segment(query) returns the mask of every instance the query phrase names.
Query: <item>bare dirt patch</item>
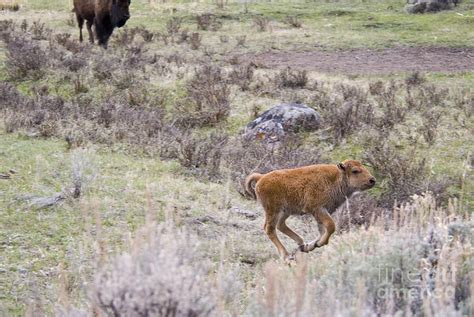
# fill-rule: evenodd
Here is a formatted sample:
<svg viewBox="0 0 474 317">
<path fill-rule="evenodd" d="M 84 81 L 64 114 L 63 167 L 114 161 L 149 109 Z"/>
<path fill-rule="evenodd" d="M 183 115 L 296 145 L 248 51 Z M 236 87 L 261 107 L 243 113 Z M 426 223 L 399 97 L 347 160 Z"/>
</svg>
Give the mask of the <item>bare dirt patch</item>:
<svg viewBox="0 0 474 317">
<path fill-rule="evenodd" d="M 403 48 L 396 48 L 377 50 L 362 49 L 331 51 L 323 51 L 319 50 L 306 52 L 268 52 L 256 55 L 254 60 L 265 68 L 282 68 L 291 67 L 297 69 L 303 69 L 327 73 L 362 74 L 384 74 L 389 73 L 421 71 L 426 72 L 457 72 L 474 71 L 474 48 L 453 48 L 439 47 L 413 48 L 409 47 Z"/>
</svg>

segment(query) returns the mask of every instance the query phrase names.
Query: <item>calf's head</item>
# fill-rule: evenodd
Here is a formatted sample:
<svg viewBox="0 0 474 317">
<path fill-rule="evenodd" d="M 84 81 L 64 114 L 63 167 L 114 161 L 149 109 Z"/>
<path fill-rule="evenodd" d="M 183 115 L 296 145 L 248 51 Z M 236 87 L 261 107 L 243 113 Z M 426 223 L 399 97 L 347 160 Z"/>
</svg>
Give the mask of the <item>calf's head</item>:
<svg viewBox="0 0 474 317">
<path fill-rule="evenodd" d="M 111 0 L 112 2 L 112 11 L 111 13 L 113 25 L 120 28 L 125 25 L 125 24 L 130 17 L 129 7 L 131 2 L 131 0 Z"/>
<path fill-rule="evenodd" d="M 342 170 L 347 180 L 348 186 L 354 191 L 359 191 L 366 190 L 371 188 L 375 185 L 376 181 L 375 177 L 373 177 L 370 173 L 359 161 L 353 160 L 347 160 L 338 164 L 338 168 Z"/>
</svg>

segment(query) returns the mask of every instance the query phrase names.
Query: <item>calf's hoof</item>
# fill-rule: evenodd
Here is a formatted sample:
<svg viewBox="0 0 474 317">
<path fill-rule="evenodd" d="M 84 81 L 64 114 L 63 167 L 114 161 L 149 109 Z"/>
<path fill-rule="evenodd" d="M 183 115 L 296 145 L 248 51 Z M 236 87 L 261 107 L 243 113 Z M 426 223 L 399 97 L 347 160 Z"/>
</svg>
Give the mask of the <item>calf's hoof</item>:
<svg viewBox="0 0 474 317">
<path fill-rule="evenodd" d="M 289 255 L 284 258 L 284 260 L 285 264 L 291 267 L 292 266 L 296 264 L 296 257 L 292 254 L 293 255 Z"/>
<path fill-rule="evenodd" d="M 301 244 L 303 245 L 299 245 L 298 248 L 299 251 L 307 253 L 310 251 L 310 247 L 312 247 L 308 244 Z"/>
</svg>

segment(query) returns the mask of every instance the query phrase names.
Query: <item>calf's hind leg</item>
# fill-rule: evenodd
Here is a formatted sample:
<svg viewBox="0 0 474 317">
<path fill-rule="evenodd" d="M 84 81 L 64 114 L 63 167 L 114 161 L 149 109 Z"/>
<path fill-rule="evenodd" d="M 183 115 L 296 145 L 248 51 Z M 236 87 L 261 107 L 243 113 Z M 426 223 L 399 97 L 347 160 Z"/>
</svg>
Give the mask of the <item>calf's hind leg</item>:
<svg viewBox="0 0 474 317">
<path fill-rule="evenodd" d="M 300 246 L 304 244 L 304 240 L 296 233 L 290 228 L 287 226 L 286 221 L 289 216 L 288 214 L 284 214 L 279 220 L 279 221 L 277 225 L 278 230 L 280 231 L 289 237 L 296 242 L 298 246 Z"/>
<path fill-rule="evenodd" d="M 289 254 L 288 252 L 279 239 L 276 232 L 276 227 L 278 223 L 279 219 L 282 215 L 281 212 L 270 207 L 269 208 L 265 207 L 265 211 L 266 215 L 264 229 L 267 235 L 272 242 L 276 247 L 282 259 L 289 260 Z"/>
</svg>

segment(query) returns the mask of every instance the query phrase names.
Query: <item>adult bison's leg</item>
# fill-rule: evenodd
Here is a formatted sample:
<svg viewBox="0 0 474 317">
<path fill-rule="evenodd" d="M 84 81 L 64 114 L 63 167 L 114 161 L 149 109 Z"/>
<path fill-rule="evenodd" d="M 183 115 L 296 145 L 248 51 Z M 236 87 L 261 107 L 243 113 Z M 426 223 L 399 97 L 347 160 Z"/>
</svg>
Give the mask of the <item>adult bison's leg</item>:
<svg viewBox="0 0 474 317">
<path fill-rule="evenodd" d="M 280 218 L 278 223 L 277 226 L 278 230 L 280 231 L 289 237 L 293 240 L 300 246 L 304 244 L 304 240 L 296 233 L 290 228 L 286 225 L 286 220 L 289 216 L 289 214 L 285 214 Z"/>
<path fill-rule="evenodd" d="M 87 28 L 89 35 L 89 42 L 92 44 L 94 44 L 94 34 L 92 28 L 93 22 L 92 20 L 88 20 L 86 24 L 87 24 Z"/>
<path fill-rule="evenodd" d="M 113 31 L 113 27 L 112 25 L 109 17 L 96 17 L 95 21 L 94 21 L 97 39 L 98 39 L 98 43 L 105 48 L 107 48 L 107 46 L 108 40 L 111 35 Z"/>
<path fill-rule="evenodd" d="M 305 244 L 300 247 L 300 251 L 305 252 L 309 252 L 313 250 L 318 247 L 321 247 L 328 244 L 330 236 L 335 232 L 335 224 L 332 218 L 329 214 L 325 209 L 318 209 L 311 212 L 318 222 L 318 225 L 321 236 L 317 239 L 307 244 Z"/>
<path fill-rule="evenodd" d="M 80 39 L 79 37 L 80 42 L 83 42 L 83 35 L 82 30 L 84 22 L 84 21 L 83 17 L 77 14 L 76 13 L 76 18 L 78 23 L 80 34 Z"/>
</svg>

